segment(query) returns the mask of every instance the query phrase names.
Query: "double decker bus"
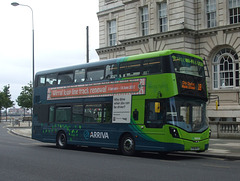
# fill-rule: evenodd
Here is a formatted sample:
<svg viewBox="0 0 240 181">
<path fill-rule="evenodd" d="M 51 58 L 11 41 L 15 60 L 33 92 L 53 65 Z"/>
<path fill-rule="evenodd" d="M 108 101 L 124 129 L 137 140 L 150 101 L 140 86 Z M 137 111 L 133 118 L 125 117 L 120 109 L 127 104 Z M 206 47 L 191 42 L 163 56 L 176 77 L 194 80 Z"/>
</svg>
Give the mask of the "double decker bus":
<svg viewBox="0 0 240 181">
<path fill-rule="evenodd" d="M 208 149 L 209 143 L 209 128 L 206 117 L 206 111 L 207 93 L 204 66 L 203 60 L 196 55 L 174 50 L 161 51 L 108 60 L 73 66 L 39 72 L 36 74 L 34 90 L 34 109 L 32 131 L 32 138 L 43 142 L 56 143 L 57 147 L 64 148 L 68 145 L 78 145 L 94 147 L 99 147 L 119 149 L 125 155 L 133 155 L 136 150 L 145 151 L 169 152 L 176 151 L 204 151 Z"/>
</svg>

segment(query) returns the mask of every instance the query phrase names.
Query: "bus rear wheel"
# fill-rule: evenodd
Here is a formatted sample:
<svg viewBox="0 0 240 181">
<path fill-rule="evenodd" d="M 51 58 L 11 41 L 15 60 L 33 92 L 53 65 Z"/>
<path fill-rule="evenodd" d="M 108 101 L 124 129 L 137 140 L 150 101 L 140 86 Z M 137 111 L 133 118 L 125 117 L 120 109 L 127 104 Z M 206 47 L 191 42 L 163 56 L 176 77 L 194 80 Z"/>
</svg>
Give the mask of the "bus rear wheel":
<svg viewBox="0 0 240 181">
<path fill-rule="evenodd" d="M 120 143 L 120 149 L 122 154 L 128 156 L 134 155 L 135 151 L 135 142 L 133 138 L 130 134 L 127 134 L 123 136 Z"/>
<path fill-rule="evenodd" d="M 59 148 L 63 149 L 67 147 L 67 139 L 66 134 L 62 131 L 58 133 L 56 140 L 56 146 Z"/>
</svg>

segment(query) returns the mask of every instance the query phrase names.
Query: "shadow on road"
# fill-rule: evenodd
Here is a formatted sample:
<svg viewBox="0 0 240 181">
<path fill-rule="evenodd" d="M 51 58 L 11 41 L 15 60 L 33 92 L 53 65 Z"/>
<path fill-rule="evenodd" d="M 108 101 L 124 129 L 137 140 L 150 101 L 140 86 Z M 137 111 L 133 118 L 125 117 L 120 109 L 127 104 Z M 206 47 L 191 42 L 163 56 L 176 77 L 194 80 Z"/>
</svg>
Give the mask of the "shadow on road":
<svg viewBox="0 0 240 181">
<path fill-rule="evenodd" d="M 158 159 L 172 161 L 190 160 L 203 159 L 205 158 L 197 155 L 188 155 L 188 153 L 182 153 L 174 152 L 166 154 L 162 154 L 157 152 L 143 152 L 137 151 L 133 157 L 145 158 L 150 159 Z M 57 151 L 59 150 L 74 151 L 85 152 L 102 154 L 117 155 L 122 156 L 120 152 L 119 151 L 115 149 L 103 148 L 96 147 L 78 146 L 73 146 L 71 145 L 69 146 L 65 149 L 61 149 L 57 148 L 54 144 L 50 145 L 50 144 L 45 145 L 43 144 L 44 145 L 39 145 L 39 146 L 44 148 L 53 149 Z"/>
</svg>

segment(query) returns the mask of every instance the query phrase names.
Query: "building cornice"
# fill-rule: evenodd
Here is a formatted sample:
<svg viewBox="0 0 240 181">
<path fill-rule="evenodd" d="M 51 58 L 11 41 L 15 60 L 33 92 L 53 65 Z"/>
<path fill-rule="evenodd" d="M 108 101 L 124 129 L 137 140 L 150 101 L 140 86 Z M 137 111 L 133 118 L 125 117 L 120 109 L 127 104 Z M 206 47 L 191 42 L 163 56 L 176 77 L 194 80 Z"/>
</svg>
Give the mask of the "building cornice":
<svg viewBox="0 0 240 181">
<path fill-rule="evenodd" d="M 98 54 L 108 53 L 118 51 L 125 50 L 125 47 L 137 44 L 148 43 L 150 38 L 156 41 L 160 39 L 166 39 L 172 37 L 176 37 L 188 35 L 189 36 L 195 36 L 196 32 L 195 34 L 196 31 L 188 29 L 182 29 L 180 30 L 170 31 L 162 33 L 155 34 L 144 36 L 129 39 L 123 40 L 119 40 L 120 44 L 115 46 L 104 47 L 97 49 L 96 50 Z"/>
<path fill-rule="evenodd" d="M 123 4 L 127 4 L 132 3 L 140 0 L 122 0 Z"/>
<path fill-rule="evenodd" d="M 115 46 L 104 47 L 102 48 L 96 49 L 97 53 L 99 54 L 108 53 L 112 52 L 125 50 L 125 47 L 121 45 L 117 45 Z"/>
<path fill-rule="evenodd" d="M 138 44 L 148 43 L 150 39 L 153 39 L 154 41 L 158 41 L 162 39 L 166 39 L 173 38 L 181 36 L 184 36 L 196 38 L 200 38 L 206 36 L 211 36 L 216 35 L 219 31 L 223 31 L 224 33 L 235 32 L 239 32 L 240 28 L 240 24 L 236 24 L 232 25 L 229 25 L 205 29 L 200 30 L 196 31 L 197 30 L 186 29 L 186 28 L 167 32 L 154 34 L 145 36 L 137 37 L 129 39 L 119 40 L 120 44 L 115 46 L 105 47 L 100 48 L 96 50 L 98 53 L 99 54 L 108 53 L 112 52 L 125 50 L 125 47 Z"/>
<path fill-rule="evenodd" d="M 141 43 L 145 43 L 149 41 L 149 39 L 157 40 L 162 39 L 166 39 L 172 37 L 177 37 L 186 35 L 190 36 L 194 36 L 196 35 L 196 31 L 188 29 L 180 29 L 182 30 L 169 31 L 167 32 L 154 34 L 140 37 L 132 38 L 133 39 L 120 40 L 121 44 L 122 45 L 126 46 L 127 45 L 137 44 Z"/>
<path fill-rule="evenodd" d="M 110 13 L 115 13 L 121 11 L 123 11 L 125 7 L 124 5 L 121 5 L 107 9 L 97 12 L 97 15 L 98 17 L 108 15 Z"/>
<path fill-rule="evenodd" d="M 218 33 L 216 32 L 223 31 L 225 33 L 235 32 L 240 30 L 240 24 L 232 24 L 230 25 L 222 26 L 218 26 L 213 28 L 203 29 L 196 31 L 198 36 L 200 36 L 198 37 L 213 35 Z"/>
</svg>

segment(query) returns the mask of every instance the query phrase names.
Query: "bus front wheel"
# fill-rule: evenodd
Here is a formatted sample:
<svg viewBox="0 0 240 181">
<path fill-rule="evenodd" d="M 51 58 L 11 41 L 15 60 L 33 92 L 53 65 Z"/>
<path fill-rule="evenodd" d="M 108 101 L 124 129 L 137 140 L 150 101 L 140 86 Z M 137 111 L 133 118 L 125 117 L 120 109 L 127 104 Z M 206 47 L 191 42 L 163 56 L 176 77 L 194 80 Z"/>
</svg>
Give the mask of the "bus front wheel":
<svg viewBox="0 0 240 181">
<path fill-rule="evenodd" d="M 66 134 L 62 131 L 58 133 L 56 140 L 56 146 L 59 148 L 63 149 L 67 147 L 67 139 Z"/>
<path fill-rule="evenodd" d="M 120 149 L 123 155 L 129 156 L 134 155 L 135 151 L 135 142 L 133 138 L 130 134 L 127 134 L 123 136 L 121 140 L 120 147 Z"/>
</svg>

